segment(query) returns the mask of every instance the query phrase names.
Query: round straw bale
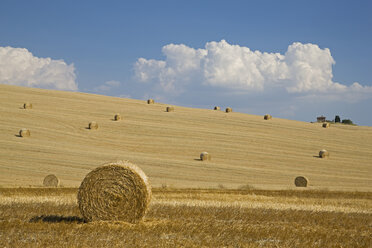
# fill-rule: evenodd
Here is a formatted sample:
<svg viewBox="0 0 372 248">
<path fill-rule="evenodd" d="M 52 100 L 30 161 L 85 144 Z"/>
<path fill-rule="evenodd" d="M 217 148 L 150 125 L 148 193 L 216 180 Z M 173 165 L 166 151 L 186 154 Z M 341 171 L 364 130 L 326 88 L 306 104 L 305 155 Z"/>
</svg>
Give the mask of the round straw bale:
<svg viewBox="0 0 372 248">
<path fill-rule="evenodd" d="M 323 123 L 322 127 L 325 128 L 329 128 L 330 127 L 330 123 L 326 122 L 324 123 Z"/>
<path fill-rule="evenodd" d="M 220 107 L 219 106 L 215 106 L 214 109 L 215 110 L 220 110 Z"/>
<path fill-rule="evenodd" d="M 174 111 L 174 107 L 172 106 L 168 106 L 166 109 L 167 112 L 173 112 Z"/>
<path fill-rule="evenodd" d="M 30 130 L 26 129 L 27 128 L 22 128 L 19 132 L 19 136 L 22 137 L 28 137 L 32 134 L 30 134 Z"/>
<path fill-rule="evenodd" d="M 89 123 L 89 129 L 98 129 L 98 124 L 94 121 L 93 121 Z"/>
<path fill-rule="evenodd" d="M 122 118 L 120 114 L 116 114 L 114 117 L 114 120 L 117 121 L 121 120 Z"/>
<path fill-rule="evenodd" d="M 23 108 L 26 109 L 32 109 L 32 103 L 24 103 Z"/>
<path fill-rule="evenodd" d="M 211 160 L 211 155 L 207 152 L 202 152 L 200 155 L 200 159 L 203 161 L 207 160 Z"/>
<path fill-rule="evenodd" d="M 228 107 L 227 107 L 225 111 L 227 113 L 228 113 L 232 112 L 232 108 Z"/>
<path fill-rule="evenodd" d="M 297 176 L 299 177 L 296 177 L 294 182 L 296 187 L 307 187 L 307 186 L 309 182 L 309 181 L 306 177 L 302 176 Z"/>
<path fill-rule="evenodd" d="M 272 119 L 272 116 L 268 114 L 267 114 L 265 115 L 264 116 L 264 120 L 268 120 Z"/>
<path fill-rule="evenodd" d="M 50 174 L 45 177 L 43 181 L 43 185 L 46 187 L 58 187 L 59 185 L 59 180 L 54 174 Z"/>
<path fill-rule="evenodd" d="M 323 149 L 323 151 L 322 149 L 319 153 L 319 157 L 321 158 L 324 158 L 329 157 L 329 152 Z"/>
<path fill-rule="evenodd" d="M 154 99 L 148 99 L 147 102 L 149 104 L 154 104 Z"/>
<path fill-rule="evenodd" d="M 136 223 L 140 221 L 146 213 L 151 199 L 151 187 L 145 174 L 139 167 L 127 161 L 120 161 L 106 164 L 95 169 L 86 175 L 79 188 L 77 197 L 80 211 L 86 221 L 125 221 L 131 223 Z"/>
</svg>

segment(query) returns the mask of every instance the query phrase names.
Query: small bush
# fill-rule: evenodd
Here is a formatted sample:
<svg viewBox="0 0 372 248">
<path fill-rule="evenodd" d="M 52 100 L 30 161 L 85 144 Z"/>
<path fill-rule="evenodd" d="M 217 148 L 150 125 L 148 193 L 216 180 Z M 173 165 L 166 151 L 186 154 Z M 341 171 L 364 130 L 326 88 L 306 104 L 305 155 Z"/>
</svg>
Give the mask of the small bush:
<svg viewBox="0 0 372 248">
<path fill-rule="evenodd" d="M 353 125 L 353 122 L 349 119 L 344 119 L 343 118 L 342 123 L 345 124 Z"/>
</svg>

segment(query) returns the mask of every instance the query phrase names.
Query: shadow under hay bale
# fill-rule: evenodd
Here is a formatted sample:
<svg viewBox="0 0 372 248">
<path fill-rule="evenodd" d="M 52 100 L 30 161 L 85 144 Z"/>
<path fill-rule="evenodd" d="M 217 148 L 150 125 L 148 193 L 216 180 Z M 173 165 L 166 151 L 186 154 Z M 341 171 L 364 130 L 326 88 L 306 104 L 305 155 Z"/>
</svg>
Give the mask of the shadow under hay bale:
<svg viewBox="0 0 372 248">
<path fill-rule="evenodd" d="M 307 187 L 307 186 L 309 182 L 309 180 L 305 177 L 301 176 L 297 176 L 299 177 L 296 177 L 294 182 L 296 187 Z"/>
<path fill-rule="evenodd" d="M 264 120 L 271 120 L 272 118 L 272 116 L 268 114 L 267 114 L 265 115 L 264 116 Z"/>
<path fill-rule="evenodd" d="M 77 223 L 86 223 L 83 218 L 81 218 L 77 216 L 67 216 L 49 215 L 50 216 L 44 215 L 40 215 L 42 216 L 36 216 L 30 219 L 29 222 L 34 223 L 38 222 L 55 223 L 62 223 L 60 222 L 72 223 L 76 222 Z"/>
<path fill-rule="evenodd" d="M 32 109 L 33 105 L 32 107 L 32 103 L 24 103 L 23 105 L 23 109 Z"/>
<path fill-rule="evenodd" d="M 324 128 L 329 128 L 330 127 L 330 123 L 326 123 L 328 122 L 322 124 L 323 129 Z"/>
<path fill-rule="evenodd" d="M 227 107 L 225 111 L 227 113 L 228 113 L 232 112 L 232 108 L 228 107 Z"/>
<path fill-rule="evenodd" d="M 207 152 L 202 152 L 200 155 L 200 160 L 203 161 L 210 161 L 211 159 L 211 155 Z"/>
<path fill-rule="evenodd" d="M 120 114 L 116 114 L 114 117 L 114 120 L 117 121 L 122 120 L 122 118 Z"/>
<path fill-rule="evenodd" d="M 25 128 L 24 128 L 20 130 L 19 133 L 19 137 L 30 137 L 31 135 L 30 130 L 29 130 Z"/>
<path fill-rule="evenodd" d="M 89 123 L 88 128 L 89 129 L 94 130 L 98 129 L 98 124 L 94 121 L 93 121 Z"/>
<path fill-rule="evenodd" d="M 58 178 L 53 174 L 49 174 L 51 175 L 47 175 L 44 179 L 43 182 L 43 186 L 46 187 L 58 187 L 60 182 Z"/>
<path fill-rule="evenodd" d="M 154 104 L 154 102 L 155 104 L 154 99 L 148 99 L 147 102 L 147 104 Z"/>
<path fill-rule="evenodd" d="M 319 158 L 328 158 L 329 156 L 329 152 L 326 150 L 324 149 L 320 151 L 319 154 Z"/>
<path fill-rule="evenodd" d="M 174 107 L 170 106 L 169 106 L 166 108 L 166 112 L 173 112 L 174 111 Z"/>
<path fill-rule="evenodd" d="M 147 177 L 141 169 L 135 165 L 127 161 L 118 161 L 118 162 L 106 164 L 95 169 L 86 175 L 79 188 L 77 197 L 80 211 L 85 221 L 123 221 L 131 223 L 138 223 L 146 213 L 151 199 L 151 188 Z"/>
<path fill-rule="evenodd" d="M 215 106 L 214 109 L 215 110 L 220 110 L 220 107 L 219 106 Z"/>
</svg>

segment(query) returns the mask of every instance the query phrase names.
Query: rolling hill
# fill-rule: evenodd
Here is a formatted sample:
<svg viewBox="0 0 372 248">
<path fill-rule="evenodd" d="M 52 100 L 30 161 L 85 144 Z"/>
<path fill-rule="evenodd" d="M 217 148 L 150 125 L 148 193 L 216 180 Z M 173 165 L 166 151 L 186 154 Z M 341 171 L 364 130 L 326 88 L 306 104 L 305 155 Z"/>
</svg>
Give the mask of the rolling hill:
<svg viewBox="0 0 372 248">
<path fill-rule="evenodd" d="M 148 105 L 145 101 L 82 93 L 39 89 L 5 85 L 0 84 L 0 187 L 31 186 L 40 186 L 44 177 L 52 173 L 57 175 L 64 187 L 76 187 L 90 170 L 107 162 L 119 160 L 128 160 L 140 166 L 149 177 L 153 186 L 158 187 L 165 185 L 180 188 L 210 188 L 215 187 L 238 188 L 243 186 L 270 189 L 283 189 L 294 188 L 293 179 L 301 174 L 310 180 L 310 187 L 314 189 L 347 190 L 372 191 L 372 127 L 341 125 L 333 125 L 329 128 L 322 128 L 320 123 L 311 123 L 275 118 L 264 121 L 263 116 L 258 116 L 234 112 L 230 113 L 212 110 L 214 106 L 211 101 L 211 109 L 198 109 L 175 106 L 175 112 L 166 112 L 166 104 L 157 103 Z M 21 128 L 27 128 L 32 132 L 29 138 L 19 138 L 18 133 Z M 199 160 L 199 154 L 204 151 L 210 152 L 212 160 L 207 162 Z M 328 159 L 317 158 L 320 149 L 326 149 L 331 153 Z M 99 126 L 98 130 L 87 129 L 89 121 L 96 121 Z M 22 108 L 24 102 L 31 102 L 34 108 L 26 110 Z M 113 121 L 115 113 L 120 113 L 124 118 L 120 121 Z"/>
</svg>

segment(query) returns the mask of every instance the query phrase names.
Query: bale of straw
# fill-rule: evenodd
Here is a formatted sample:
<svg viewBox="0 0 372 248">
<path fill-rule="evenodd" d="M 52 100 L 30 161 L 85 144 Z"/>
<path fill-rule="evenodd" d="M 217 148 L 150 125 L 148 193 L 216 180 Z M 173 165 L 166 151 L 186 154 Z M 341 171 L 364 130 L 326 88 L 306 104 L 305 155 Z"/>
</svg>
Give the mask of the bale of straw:
<svg viewBox="0 0 372 248">
<path fill-rule="evenodd" d="M 329 152 L 324 149 L 319 152 L 319 157 L 321 158 L 325 158 L 329 157 Z"/>
<path fill-rule="evenodd" d="M 90 128 L 88 129 L 96 130 L 94 129 L 98 129 L 98 125 L 95 121 L 91 121 L 93 122 L 90 122 L 88 127 Z"/>
<path fill-rule="evenodd" d="M 302 176 L 297 176 L 299 177 L 296 177 L 294 182 L 296 187 L 307 187 L 307 186 L 309 182 L 309 181 L 306 177 Z"/>
<path fill-rule="evenodd" d="M 220 107 L 219 106 L 215 106 L 214 109 L 215 110 L 220 110 Z"/>
<path fill-rule="evenodd" d="M 232 112 L 232 108 L 228 107 L 227 107 L 225 111 L 227 113 L 228 113 Z"/>
<path fill-rule="evenodd" d="M 166 112 L 173 112 L 174 111 L 174 107 L 173 106 L 169 106 L 166 108 Z"/>
<path fill-rule="evenodd" d="M 149 104 L 154 104 L 154 99 L 148 99 L 147 102 Z"/>
<path fill-rule="evenodd" d="M 28 137 L 32 134 L 30 134 L 30 130 L 26 129 L 27 128 L 22 128 L 19 132 L 19 136 L 22 137 Z"/>
<path fill-rule="evenodd" d="M 270 114 L 266 114 L 265 116 L 264 114 L 264 120 L 268 120 L 272 119 L 272 116 Z"/>
<path fill-rule="evenodd" d="M 53 174 L 50 174 L 45 177 L 43 181 L 43 185 L 46 187 L 57 187 L 59 186 L 59 182 L 60 182 L 58 178 Z"/>
<path fill-rule="evenodd" d="M 203 152 L 200 154 L 200 158 L 202 161 L 211 160 L 211 155 L 207 152 Z"/>
<path fill-rule="evenodd" d="M 77 198 L 80 211 L 86 221 L 123 221 L 131 223 L 138 223 L 146 213 L 151 199 L 151 188 L 147 177 L 141 169 L 135 165 L 127 161 L 120 161 L 106 164 L 95 169 L 86 175 L 79 188 Z"/>
<path fill-rule="evenodd" d="M 24 102 L 23 108 L 26 109 L 32 109 L 32 103 L 27 103 L 29 102 L 25 103 Z"/>
<path fill-rule="evenodd" d="M 117 121 L 121 120 L 122 118 L 120 114 L 116 114 L 114 117 L 114 120 Z"/>
<path fill-rule="evenodd" d="M 330 123 L 326 122 L 324 123 L 323 123 L 322 127 L 325 128 L 329 128 L 330 127 Z"/>
</svg>

